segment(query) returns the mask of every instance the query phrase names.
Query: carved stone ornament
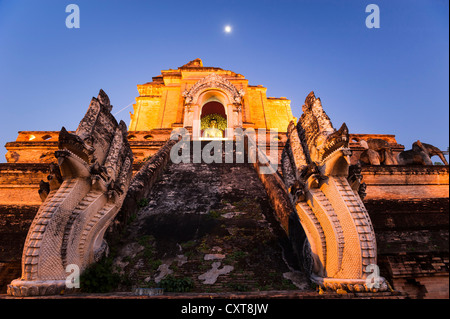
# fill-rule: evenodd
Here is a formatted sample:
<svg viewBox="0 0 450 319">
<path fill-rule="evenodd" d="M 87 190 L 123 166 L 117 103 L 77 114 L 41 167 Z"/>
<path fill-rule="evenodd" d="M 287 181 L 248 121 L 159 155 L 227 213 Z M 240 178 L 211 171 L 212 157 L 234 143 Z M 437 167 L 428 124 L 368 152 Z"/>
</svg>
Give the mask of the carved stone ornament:
<svg viewBox="0 0 450 319">
<path fill-rule="evenodd" d="M 186 112 L 193 112 L 193 109 L 191 104 L 185 104 L 184 108 Z"/>
<path fill-rule="evenodd" d="M 59 167 L 53 167 L 46 183 L 41 183 L 40 195 L 43 201 L 30 227 L 24 246 L 22 258 L 22 276 L 8 284 L 8 294 L 15 296 L 31 296 L 57 294 L 77 287 L 67 287 L 66 279 L 70 274 L 69 269 L 78 268 L 81 274 L 90 264 L 99 260 L 107 250 L 107 245 L 103 238 L 106 231 L 121 207 L 132 176 L 133 155 L 127 139 L 127 128 L 124 122 L 117 123 L 111 112 L 112 107 L 106 94 L 101 89 L 98 97 L 92 99 L 86 114 L 79 124 L 75 134 L 68 133 L 64 127 L 60 131 L 58 145 L 59 149 L 55 153 Z"/>
<path fill-rule="evenodd" d="M 231 82 L 219 75 L 215 73 L 211 73 L 205 77 L 194 84 L 189 90 L 185 90 L 182 94 L 183 97 L 185 97 L 185 105 L 195 104 L 199 96 L 204 90 L 212 88 L 218 88 L 224 90 L 229 97 L 233 104 L 237 105 L 240 104 L 245 93 L 242 89 L 238 90 Z"/>
<path fill-rule="evenodd" d="M 377 284 L 372 284 L 370 280 L 373 276 L 373 270 L 376 265 L 377 253 L 375 235 L 368 213 L 359 195 L 361 178 L 357 167 L 353 168 L 349 177 L 350 152 L 348 129 L 344 122 L 339 130 L 334 129 L 329 118 L 323 109 L 320 100 L 311 92 L 306 99 L 302 114 L 297 124 L 292 121 L 287 129 L 288 140 L 282 154 L 283 177 L 291 196 L 299 220 L 306 234 L 302 255 L 305 271 L 309 272 L 310 279 L 322 287 L 352 291 L 383 291 L 388 289 L 388 285 L 384 278 L 377 276 Z"/>
</svg>

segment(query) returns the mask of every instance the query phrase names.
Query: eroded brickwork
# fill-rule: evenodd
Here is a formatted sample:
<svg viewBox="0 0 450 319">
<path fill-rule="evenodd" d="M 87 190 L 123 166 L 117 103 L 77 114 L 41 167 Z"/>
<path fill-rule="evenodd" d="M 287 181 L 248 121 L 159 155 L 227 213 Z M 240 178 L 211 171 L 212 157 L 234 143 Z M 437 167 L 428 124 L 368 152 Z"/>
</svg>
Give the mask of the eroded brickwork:
<svg viewBox="0 0 450 319">
<path fill-rule="evenodd" d="M 26 236 L 29 228 L 35 216 L 39 206 L 22 206 L 0 205 L 0 293 L 6 293 L 6 285 L 10 283 L 12 280 L 21 276 L 21 258 Z"/>
<path fill-rule="evenodd" d="M 365 204 L 373 222 L 378 245 L 378 256 L 381 274 L 390 281 L 393 288 L 403 293 L 410 298 L 449 298 L 448 280 L 449 266 L 449 198 L 433 198 L 417 200 L 366 200 Z"/>
</svg>

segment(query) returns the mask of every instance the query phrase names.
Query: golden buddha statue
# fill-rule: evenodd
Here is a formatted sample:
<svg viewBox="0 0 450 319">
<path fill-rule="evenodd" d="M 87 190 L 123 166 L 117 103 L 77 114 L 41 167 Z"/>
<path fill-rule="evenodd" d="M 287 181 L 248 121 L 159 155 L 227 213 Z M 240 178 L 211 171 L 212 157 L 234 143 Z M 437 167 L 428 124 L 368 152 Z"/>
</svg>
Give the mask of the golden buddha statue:
<svg viewBox="0 0 450 319">
<path fill-rule="evenodd" d="M 210 127 L 206 128 L 203 133 L 203 137 L 212 138 L 222 138 L 223 136 L 222 130 L 221 130 L 216 127 L 217 125 L 217 121 L 214 119 L 213 118 L 210 122 Z"/>
</svg>

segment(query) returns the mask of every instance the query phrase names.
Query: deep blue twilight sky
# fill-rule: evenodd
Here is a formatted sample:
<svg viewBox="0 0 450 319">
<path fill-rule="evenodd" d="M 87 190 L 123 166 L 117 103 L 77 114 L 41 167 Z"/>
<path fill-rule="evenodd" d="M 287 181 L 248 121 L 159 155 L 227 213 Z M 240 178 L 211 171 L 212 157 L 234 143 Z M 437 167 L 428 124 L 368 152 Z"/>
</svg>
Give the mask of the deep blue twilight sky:
<svg viewBox="0 0 450 319">
<path fill-rule="evenodd" d="M 371 133 L 396 134 L 398 142 L 409 148 L 418 139 L 446 150 L 449 145 L 449 0 L 333 0 L 265 0 L 187 1 L 39 0 L 0 0 L 0 162 L 5 162 L 4 143 L 15 140 L 19 130 L 60 130 L 62 126 L 74 131 L 85 113 L 91 99 L 102 87 L 110 97 L 114 113 L 133 102 L 138 93 L 136 85 L 150 81 L 164 69 L 176 68 L 196 58 L 201 58 L 205 66 L 216 66 L 242 74 L 254 85 L 261 84 L 268 88 L 268 96 L 289 97 L 294 115 L 299 117 L 305 97 L 312 90 L 321 98 L 324 108 L 337 128 L 346 121 L 351 133 Z M 369 30 L 365 24 L 366 16 L 365 7 L 372 2 L 380 7 L 381 28 Z M 66 5 L 76 3 L 80 9 L 80 29 L 66 29 Z M 130 107 L 115 116 L 129 124 Z M 227 35 L 223 30 L 228 23 L 234 31 Z"/>
</svg>

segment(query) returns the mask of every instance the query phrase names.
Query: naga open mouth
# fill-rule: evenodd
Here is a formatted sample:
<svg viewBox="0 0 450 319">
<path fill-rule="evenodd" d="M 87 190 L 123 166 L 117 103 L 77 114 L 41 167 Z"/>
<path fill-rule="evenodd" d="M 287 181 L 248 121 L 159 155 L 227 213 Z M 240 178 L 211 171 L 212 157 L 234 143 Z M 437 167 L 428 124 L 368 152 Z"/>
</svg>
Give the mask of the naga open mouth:
<svg viewBox="0 0 450 319">
<path fill-rule="evenodd" d="M 70 151 L 71 155 L 78 157 L 84 161 L 88 164 L 90 163 L 90 156 L 89 156 L 92 152 L 91 147 L 86 144 L 78 135 L 73 134 L 69 133 L 64 127 L 61 130 L 59 135 L 58 146 L 60 150 L 65 150 Z"/>
<path fill-rule="evenodd" d="M 76 159 L 81 162 L 83 162 L 87 164 L 85 159 L 84 159 L 68 149 L 57 149 L 59 150 L 55 151 L 55 157 L 63 159 L 71 157 Z"/>
<path fill-rule="evenodd" d="M 329 135 L 325 144 L 321 158 L 322 163 L 327 157 L 328 157 L 337 151 L 341 150 L 342 149 L 348 148 L 349 142 L 348 128 L 347 127 L 345 123 L 344 123 L 339 130 Z"/>
</svg>

